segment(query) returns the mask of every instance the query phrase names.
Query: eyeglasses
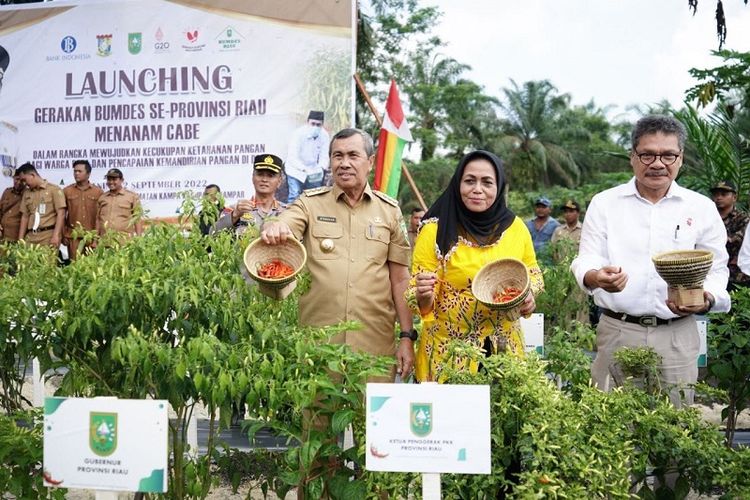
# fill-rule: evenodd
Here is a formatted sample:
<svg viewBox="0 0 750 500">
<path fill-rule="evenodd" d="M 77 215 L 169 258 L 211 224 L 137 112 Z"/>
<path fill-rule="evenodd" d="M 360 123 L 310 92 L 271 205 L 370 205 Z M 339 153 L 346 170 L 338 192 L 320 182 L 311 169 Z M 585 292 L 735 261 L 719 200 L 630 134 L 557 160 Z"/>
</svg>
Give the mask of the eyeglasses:
<svg viewBox="0 0 750 500">
<path fill-rule="evenodd" d="M 644 153 L 636 153 L 636 156 L 639 158 L 640 162 L 647 166 L 653 164 L 659 157 L 663 165 L 668 166 L 674 164 L 681 155 L 681 153 L 666 153 L 662 154 Z"/>
</svg>

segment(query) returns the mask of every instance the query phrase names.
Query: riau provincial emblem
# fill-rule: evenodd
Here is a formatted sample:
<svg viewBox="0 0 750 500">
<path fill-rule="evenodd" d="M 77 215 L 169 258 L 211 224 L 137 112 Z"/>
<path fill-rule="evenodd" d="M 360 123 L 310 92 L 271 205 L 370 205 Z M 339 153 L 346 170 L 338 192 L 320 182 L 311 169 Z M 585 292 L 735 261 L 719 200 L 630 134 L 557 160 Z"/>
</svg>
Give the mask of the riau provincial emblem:
<svg viewBox="0 0 750 500">
<path fill-rule="evenodd" d="M 433 415 L 431 403 L 410 403 L 410 428 L 413 434 L 419 437 L 427 436 L 432 430 Z"/>
<path fill-rule="evenodd" d="M 134 33 L 128 33 L 128 50 L 131 54 L 135 55 L 141 52 L 142 44 L 142 34 L 143 33 L 139 32 Z"/>
<path fill-rule="evenodd" d="M 92 452 L 99 456 L 109 456 L 116 450 L 118 429 L 117 428 L 117 413 L 90 412 L 89 431 L 89 445 Z"/>
</svg>

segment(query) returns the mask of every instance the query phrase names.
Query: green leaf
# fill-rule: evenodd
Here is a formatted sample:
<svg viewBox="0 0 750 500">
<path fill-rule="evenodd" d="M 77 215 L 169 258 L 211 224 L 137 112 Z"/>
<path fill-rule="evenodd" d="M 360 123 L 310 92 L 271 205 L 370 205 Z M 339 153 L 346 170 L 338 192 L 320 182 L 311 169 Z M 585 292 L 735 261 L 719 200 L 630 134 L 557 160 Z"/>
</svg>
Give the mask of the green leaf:
<svg viewBox="0 0 750 500">
<path fill-rule="evenodd" d="M 332 430 L 334 434 L 338 434 L 344 431 L 352 422 L 355 416 L 354 411 L 350 409 L 341 409 L 334 413 L 332 420 Z"/>
</svg>

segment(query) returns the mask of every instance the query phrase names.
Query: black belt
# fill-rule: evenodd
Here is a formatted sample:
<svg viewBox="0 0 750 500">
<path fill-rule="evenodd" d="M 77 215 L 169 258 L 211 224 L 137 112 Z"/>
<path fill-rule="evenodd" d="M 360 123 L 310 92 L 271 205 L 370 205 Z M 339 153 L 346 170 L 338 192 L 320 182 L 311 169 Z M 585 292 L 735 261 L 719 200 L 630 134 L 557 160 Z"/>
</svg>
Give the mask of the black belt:
<svg viewBox="0 0 750 500">
<path fill-rule="evenodd" d="M 634 316 L 623 313 L 615 312 L 605 308 L 600 308 L 602 313 L 607 316 L 622 321 L 640 325 L 646 327 L 651 327 L 661 325 L 667 325 L 687 317 L 689 316 L 682 316 L 669 319 L 663 319 L 653 315 L 649 316 Z"/>
<path fill-rule="evenodd" d="M 56 227 L 53 225 L 49 226 L 47 226 L 38 228 L 36 229 L 32 229 L 31 232 L 34 233 L 50 230 L 54 229 Z"/>
</svg>

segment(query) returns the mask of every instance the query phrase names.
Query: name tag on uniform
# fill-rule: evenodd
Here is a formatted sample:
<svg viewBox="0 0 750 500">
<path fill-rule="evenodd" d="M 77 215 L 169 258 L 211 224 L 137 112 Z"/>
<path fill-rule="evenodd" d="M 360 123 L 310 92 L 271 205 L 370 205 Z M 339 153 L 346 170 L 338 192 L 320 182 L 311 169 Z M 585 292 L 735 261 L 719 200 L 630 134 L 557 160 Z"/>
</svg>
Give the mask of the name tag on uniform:
<svg viewBox="0 0 750 500">
<path fill-rule="evenodd" d="M 336 217 L 326 216 L 317 216 L 317 220 L 324 222 L 334 223 L 337 221 Z"/>
<path fill-rule="evenodd" d="M 45 215 L 46 213 L 46 203 L 40 203 L 38 207 L 38 211 L 40 215 Z"/>
</svg>

